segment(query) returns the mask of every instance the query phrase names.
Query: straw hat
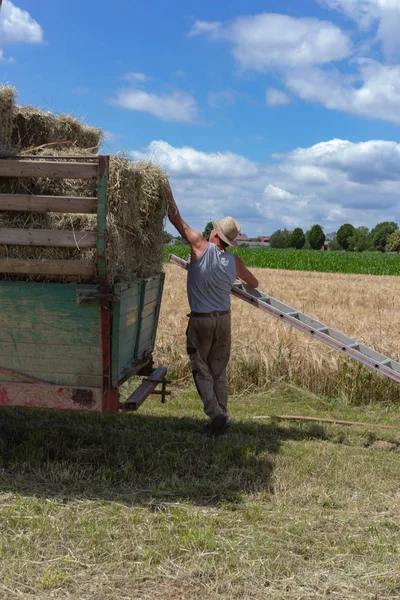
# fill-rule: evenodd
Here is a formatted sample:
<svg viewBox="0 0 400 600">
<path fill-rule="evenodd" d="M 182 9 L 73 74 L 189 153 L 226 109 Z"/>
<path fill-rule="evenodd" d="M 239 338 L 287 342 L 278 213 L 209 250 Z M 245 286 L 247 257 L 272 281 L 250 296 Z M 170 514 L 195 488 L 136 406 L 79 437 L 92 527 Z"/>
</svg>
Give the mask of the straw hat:
<svg viewBox="0 0 400 600">
<path fill-rule="evenodd" d="M 237 247 L 237 243 L 235 239 L 240 232 L 240 224 L 232 217 L 229 216 L 222 219 L 218 222 L 212 221 L 213 227 L 216 232 L 221 239 L 230 246 Z"/>
</svg>

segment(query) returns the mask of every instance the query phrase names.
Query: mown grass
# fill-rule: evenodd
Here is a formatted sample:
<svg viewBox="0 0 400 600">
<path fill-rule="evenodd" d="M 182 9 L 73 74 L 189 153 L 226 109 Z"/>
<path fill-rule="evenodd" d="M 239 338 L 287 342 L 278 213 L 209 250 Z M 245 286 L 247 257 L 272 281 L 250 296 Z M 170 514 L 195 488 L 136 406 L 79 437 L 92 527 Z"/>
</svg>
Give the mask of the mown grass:
<svg viewBox="0 0 400 600">
<path fill-rule="evenodd" d="M 394 253 L 386 254 L 375 252 L 354 253 L 350 252 L 328 252 L 308 250 L 261 248 L 248 248 L 240 247 L 232 251 L 244 260 L 248 267 L 257 268 L 284 269 L 298 271 L 311 271 L 331 273 L 345 273 L 379 275 L 400 275 L 400 256 Z M 189 246 L 167 246 L 164 251 L 164 258 L 167 262 L 170 253 L 186 259 L 189 252 Z"/>
<path fill-rule="evenodd" d="M 138 414 L 103 415 L 75 414 L 4 408 L 0 411 L 1 454 L 0 536 L 0 598 L 22 598 L 90 600 L 109 598 L 113 600 L 248 598 L 253 599 L 365 598 L 394 599 L 400 595 L 400 523 L 398 518 L 400 457 L 400 430 L 380 430 L 368 426 L 368 421 L 399 425 L 400 408 L 370 404 L 359 408 L 316 396 L 293 386 L 281 385 L 262 395 L 231 399 L 232 429 L 225 437 L 211 438 L 202 433 L 203 415 L 197 395 L 191 390 L 176 390 L 169 403 L 162 406 L 157 399 L 149 399 Z M 254 421 L 254 415 L 283 413 L 312 414 L 366 421 L 365 428 Z"/>
</svg>

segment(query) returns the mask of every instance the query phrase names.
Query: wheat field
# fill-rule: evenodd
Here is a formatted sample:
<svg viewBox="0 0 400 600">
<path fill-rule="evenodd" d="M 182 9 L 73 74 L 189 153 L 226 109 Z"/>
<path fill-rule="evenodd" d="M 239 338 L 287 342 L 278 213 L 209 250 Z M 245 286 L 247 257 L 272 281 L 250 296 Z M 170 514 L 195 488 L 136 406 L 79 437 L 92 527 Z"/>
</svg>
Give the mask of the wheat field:
<svg viewBox="0 0 400 600">
<path fill-rule="evenodd" d="M 363 403 L 371 401 L 400 401 L 400 386 L 360 365 L 303 334 L 276 320 L 240 300 L 232 298 L 232 325 L 233 339 L 229 375 L 231 393 L 242 394 L 267 389 L 282 381 L 293 383 L 325 396 L 340 397 L 351 403 Z M 400 282 L 399 277 L 305 272 L 270 269 L 253 269 L 260 282 L 260 289 L 301 311 L 397 360 L 400 356 Z M 169 367 L 170 373 L 178 383 L 189 383 L 190 375 L 185 349 L 185 333 L 189 308 L 186 296 L 186 272 L 173 265 L 166 265 L 166 281 L 155 355 L 156 361 Z"/>
</svg>

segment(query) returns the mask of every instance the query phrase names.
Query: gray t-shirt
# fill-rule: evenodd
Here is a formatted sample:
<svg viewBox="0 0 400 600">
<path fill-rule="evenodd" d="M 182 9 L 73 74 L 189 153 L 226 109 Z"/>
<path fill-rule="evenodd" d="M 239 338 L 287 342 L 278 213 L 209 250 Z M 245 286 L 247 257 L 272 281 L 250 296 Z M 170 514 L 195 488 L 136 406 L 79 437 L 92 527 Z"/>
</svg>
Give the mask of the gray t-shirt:
<svg viewBox="0 0 400 600">
<path fill-rule="evenodd" d="M 205 313 L 217 311 L 224 311 L 230 309 L 230 294 L 232 286 L 236 279 L 236 260 L 233 254 L 219 250 L 215 244 L 209 243 L 203 255 L 194 263 L 190 265 L 188 269 L 187 290 L 188 298 L 191 311 L 196 312 Z"/>
</svg>

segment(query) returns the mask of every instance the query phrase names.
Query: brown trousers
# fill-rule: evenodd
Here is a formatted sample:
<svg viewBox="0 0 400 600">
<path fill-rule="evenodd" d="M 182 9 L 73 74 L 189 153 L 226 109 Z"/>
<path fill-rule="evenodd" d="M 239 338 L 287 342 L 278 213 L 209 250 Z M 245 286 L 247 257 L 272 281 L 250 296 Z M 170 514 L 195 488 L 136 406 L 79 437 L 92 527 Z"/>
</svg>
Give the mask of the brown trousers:
<svg viewBox="0 0 400 600">
<path fill-rule="evenodd" d="M 203 402 L 205 414 L 212 420 L 217 416 L 222 414 L 227 416 L 228 392 L 226 371 L 230 356 L 231 338 L 231 314 L 214 317 L 190 317 L 187 333 L 187 351 L 191 361 L 193 377 L 199 394 Z"/>
</svg>

